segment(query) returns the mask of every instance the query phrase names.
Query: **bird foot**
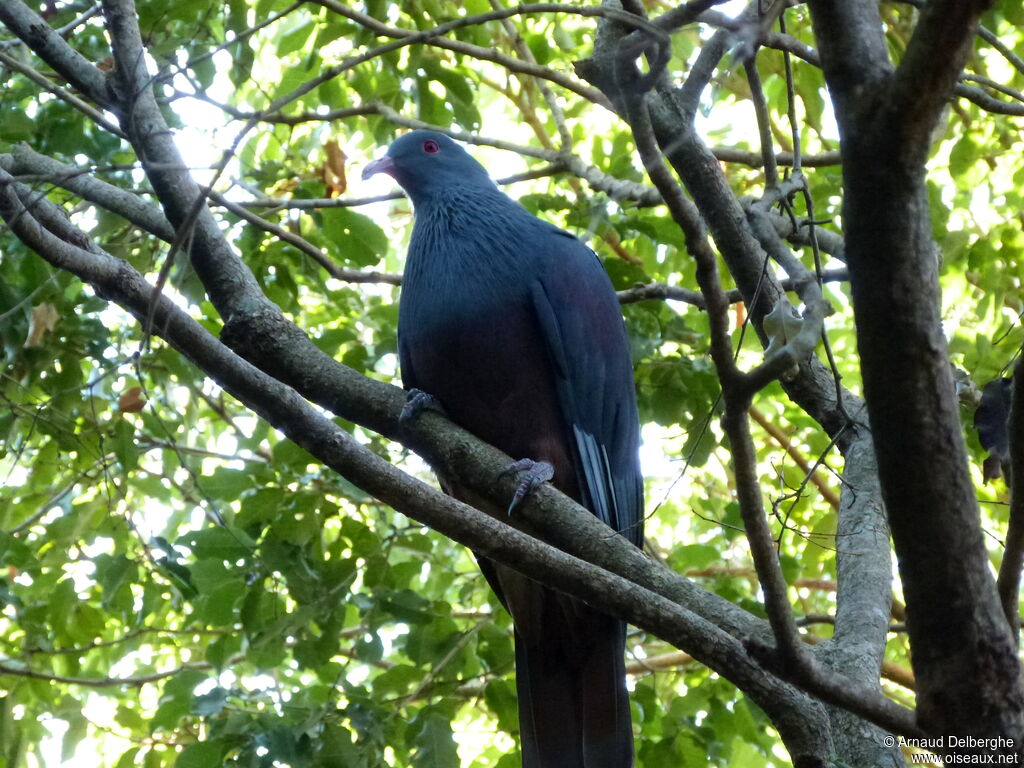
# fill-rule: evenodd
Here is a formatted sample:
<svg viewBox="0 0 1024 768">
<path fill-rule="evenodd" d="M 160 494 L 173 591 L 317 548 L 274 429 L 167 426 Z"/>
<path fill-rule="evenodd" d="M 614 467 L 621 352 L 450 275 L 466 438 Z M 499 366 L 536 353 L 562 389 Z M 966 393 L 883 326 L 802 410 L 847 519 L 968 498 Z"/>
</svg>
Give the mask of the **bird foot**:
<svg viewBox="0 0 1024 768">
<path fill-rule="evenodd" d="M 521 474 L 521 478 L 510 504 L 507 512 L 510 516 L 521 501 L 531 492 L 543 483 L 551 480 L 554 476 L 554 467 L 549 463 L 544 461 L 536 462 L 528 458 L 524 458 L 514 462 L 501 473 L 502 476 L 514 474 Z"/>
<path fill-rule="evenodd" d="M 444 409 L 437 397 L 416 388 L 412 388 L 407 392 L 406 401 L 399 416 L 399 424 L 407 425 L 418 417 L 424 410 L 432 410 L 445 415 Z"/>
</svg>

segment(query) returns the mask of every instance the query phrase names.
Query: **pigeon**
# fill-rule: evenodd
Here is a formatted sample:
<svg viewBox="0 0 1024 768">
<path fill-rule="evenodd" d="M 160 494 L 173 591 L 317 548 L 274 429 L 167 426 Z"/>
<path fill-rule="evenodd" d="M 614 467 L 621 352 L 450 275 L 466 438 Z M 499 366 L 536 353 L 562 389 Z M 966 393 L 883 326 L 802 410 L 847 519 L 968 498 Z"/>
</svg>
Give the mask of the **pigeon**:
<svg viewBox="0 0 1024 768">
<path fill-rule="evenodd" d="M 485 169 L 461 145 L 440 132 L 416 130 L 394 140 L 384 156 L 366 165 L 364 179 L 381 172 L 390 175 L 411 198 L 415 215 L 399 302 L 398 343 L 402 385 L 411 392 L 407 417 L 422 407 L 438 407 L 453 421 L 518 460 L 509 468 L 522 478 L 513 504 L 539 484 L 548 480 L 638 547 L 642 543 L 643 485 L 639 462 L 639 424 L 629 342 L 614 288 L 597 255 L 573 235 L 534 216 L 498 188 Z M 633 739 L 624 663 L 625 627 L 624 621 L 531 579 L 530 573 L 477 556 L 482 572 L 513 619 L 521 749 L 524 768 L 627 768 L 633 765 Z M 510 513 L 440 476 L 444 491 L 495 516 Z"/>
</svg>

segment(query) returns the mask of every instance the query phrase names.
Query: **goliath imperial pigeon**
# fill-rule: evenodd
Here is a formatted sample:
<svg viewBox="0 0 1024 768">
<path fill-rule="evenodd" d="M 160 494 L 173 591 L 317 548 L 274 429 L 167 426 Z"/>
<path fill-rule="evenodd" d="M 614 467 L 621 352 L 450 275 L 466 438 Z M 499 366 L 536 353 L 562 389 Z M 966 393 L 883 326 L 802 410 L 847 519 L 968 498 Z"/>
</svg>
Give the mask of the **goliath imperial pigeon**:
<svg viewBox="0 0 1024 768">
<path fill-rule="evenodd" d="M 588 508 L 604 522 L 639 547 L 642 537 L 643 488 L 638 460 L 639 424 L 627 337 L 614 289 L 596 255 L 572 235 L 535 217 L 498 189 L 483 167 L 453 140 L 437 132 L 415 131 L 395 140 L 384 157 L 367 165 L 363 178 L 382 171 L 392 176 L 412 198 L 415 218 L 401 292 L 398 332 L 401 371 L 405 389 L 417 390 L 409 404 L 437 404 L 453 421 L 515 458 L 524 493 L 546 479 Z M 624 667 L 625 623 L 530 579 L 528 574 L 480 557 L 481 569 L 514 621 L 517 689 L 524 768 L 627 768 L 633 764 L 632 733 Z M 479 506 L 481 499 L 441 478 L 446 492 Z"/>
</svg>

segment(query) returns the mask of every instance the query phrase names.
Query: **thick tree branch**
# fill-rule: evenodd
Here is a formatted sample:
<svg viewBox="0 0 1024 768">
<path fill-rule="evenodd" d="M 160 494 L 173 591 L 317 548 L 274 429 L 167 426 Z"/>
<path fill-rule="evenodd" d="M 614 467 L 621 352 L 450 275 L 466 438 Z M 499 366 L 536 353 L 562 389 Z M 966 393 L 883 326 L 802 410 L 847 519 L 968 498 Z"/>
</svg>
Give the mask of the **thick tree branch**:
<svg viewBox="0 0 1024 768">
<path fill-rule="evenodd" d="M 932 131 L 959 77 L 974 38 L 976 26 L 981 12 L 991 5 L 991 0 L 930 0 L 920 12 L 920 18 L 893 78 L 888 95 L 894 113 L 886 116 L 892 134 L 890 138 L 907 152 L 914 150 L 913 162 L 923 164 L 929 148 Z"/>
<path fill-rule="evenodd" d="M 21 181 L 34 183 L 44 181 L 53 184 L 120 216 L 141 229 L 168 242 L 174 241 L 174 230 L 159 207 L 136 194 L 97 178 L 93 174 L 93 169 L 65 164 L 35 151 L 25 143 L 14 146 L 10 155 L 0 159 L 0 165 Z"/>
</svg>

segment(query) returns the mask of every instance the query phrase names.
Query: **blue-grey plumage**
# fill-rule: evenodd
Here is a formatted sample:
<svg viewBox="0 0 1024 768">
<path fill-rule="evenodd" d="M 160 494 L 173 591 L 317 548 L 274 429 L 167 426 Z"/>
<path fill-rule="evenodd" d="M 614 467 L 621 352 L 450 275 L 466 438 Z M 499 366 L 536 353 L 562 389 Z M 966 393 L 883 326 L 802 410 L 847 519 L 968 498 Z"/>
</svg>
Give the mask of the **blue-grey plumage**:
<svg viewBox="0 0 1024 768">
<path fill-rule="evenodd" d="M 549 462 L 554 469 L 553 485 L 580 501 L 603 521 L 637 545 L 642 541 L 643 491 L 638 459 L 639 427 L 628 341 L 613 286 L 595 254 L 572 235 L 533 216 L 498 189 L 483 167 L 453 140 L 437 132 L 415 131 L 395 140 L 384 157 L 368 165 L 363 176 L 386 171 L 406 190 L 414 205 L 415 221 L 404 274 L 399 313 L 399 351 L 404 386 L 433 394 L 454 421 L 514 457 Z M 524 768 L 624 768 L 632 764 L 632 739 L 624 677 L 624 625 L 620 621 L 540 585 L 512 569 L 481 559 L 481 568 L 514 618 Z M 459 498 L 470 494 L 446 483 L 446 489 Z"/>
</svg>

